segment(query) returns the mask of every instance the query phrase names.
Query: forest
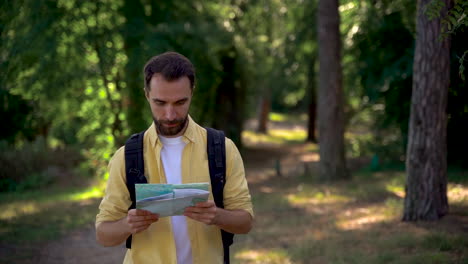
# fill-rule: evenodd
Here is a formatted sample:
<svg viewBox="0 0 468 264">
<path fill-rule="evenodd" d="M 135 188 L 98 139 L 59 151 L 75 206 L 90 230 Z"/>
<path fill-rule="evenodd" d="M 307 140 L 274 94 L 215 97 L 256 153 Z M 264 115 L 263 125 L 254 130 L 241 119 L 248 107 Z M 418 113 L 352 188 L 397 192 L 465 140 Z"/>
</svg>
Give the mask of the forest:
<svg viewBox="0 0 468 264">
<path fill-rule="evenodd" d="M 190 59 L 196 68 L 196 82 L 190 114 L 199 124 L 223 130 L 241 150 L 258 220 L 253 235 L 240 236 L 231 258 L 236 263 L 312 263 L 388 263 L 467 263 L 468 259 L 468 115 L 467 63 L 468 59 L 468 0 L 195 0 L 191 1 L 113 0 L 1 0 L 0 5 L 0 113 L 3 128 L 0 132 L 0 215 L 0 262 L 27 263 L 39 255 L 42 263 L 63 263 L 58 257 L 54 262 L 47 251 L 61 250 L 60 245 L 73 232 L 91 229 L 108 175 L 107 164 L 115 152 L 133 134 L 148 128 L 153 119 L 144 94 L 143 66 L 149 58 L 167 51 L 176 51 Z M 396 231 L 392 239 L 364 242 L 371 236 L 385 237 L 389 229 Z M 361 219 L 366 223 L 346 223 L 345 216 Z M 97 256 L 100 249 L 93 239 L 89 246 Z M 63 222 L 62 215 L 76 216 Z"/>
</svg>

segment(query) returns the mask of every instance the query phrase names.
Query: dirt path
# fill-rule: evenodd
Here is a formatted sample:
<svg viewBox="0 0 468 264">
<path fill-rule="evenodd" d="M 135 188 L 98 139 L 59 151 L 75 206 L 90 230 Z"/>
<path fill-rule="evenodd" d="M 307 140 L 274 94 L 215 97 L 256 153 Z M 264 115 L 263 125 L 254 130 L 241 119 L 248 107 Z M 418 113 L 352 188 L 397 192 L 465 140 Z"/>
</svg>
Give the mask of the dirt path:
<svg viewBox="0 0 468 264">
<path fill-rule="evenodd" d="M 121 263 L 125 254 L 125 249 L 123 245 L 115 247 L 107 248 L 101 246 L 96 243 L 94 226 L 91 222 L 88 227 L 73 232 L 65 236 L 60 239 L 49 243 L 39 250 L 39 256 L 26 263 L 53 264 L 76 264 L 87 263 L 106 264 Z M 251 189 L 257 189 L 261 183 L 270 177 L 279 177 L 277 174 L 279 162 L 281 174 L 285 175 L 303 167 L 296 164 L 302 159 L 300 157 L 303 152 L 303 145 L 286 146 L 270 145 L 260 145 L 255 145 L 255 148 L 247 148 L 243 154 L 243 158 L 245 163 L 247 176 Z"/>
<path fill-rule="evenodd" d="M 124 246 L 120 246 L 107 248 L 101 246 L 96 243 L 95 236 L 95 229 L 93 224 L 84 229 L 75 231 L 64 237 L 56 241 L 54 241 L 46 245 L 40 253 L 39 260 L 33 263 L 46 264 L 80 264 L 84 263 L 91 264 L 108 264 L 121 263 L 125 254 L 125 250 Z"/>
</svg>

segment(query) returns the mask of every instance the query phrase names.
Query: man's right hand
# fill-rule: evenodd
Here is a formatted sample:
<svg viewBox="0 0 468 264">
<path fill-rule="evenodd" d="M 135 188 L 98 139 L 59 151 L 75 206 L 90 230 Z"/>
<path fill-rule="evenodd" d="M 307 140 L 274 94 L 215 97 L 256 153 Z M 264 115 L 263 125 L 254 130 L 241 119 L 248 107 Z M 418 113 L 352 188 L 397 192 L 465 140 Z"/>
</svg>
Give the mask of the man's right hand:
<svg viewBox="0 0 468 264">
<path fill-rule="evenodd" d="M 153 223 L 158 221 L 160 216 L 149 211 L 138 209 L 132 209 L 128 211 L 128 213 L 126 219 L 124 220 L 127 225 L 128 229 L 131 234 L 135 234 L 145 230 Z"/>
<path fill-rule="evenodd" d="M 159 221 L 159 215 L 150 212 L 145 210 L 136 209 L 132 209 L 128 211 L 127 216 L 119 220 L 115 221 L 111 221 L 103 222 L 99 223 L 96 227 L 96 238 L 99 244 L 106 246 L 115 246 L 120 244 L 124 242 L 131 234 L 135 234 L 145 230 L 153 223 Z"/>
</svg>

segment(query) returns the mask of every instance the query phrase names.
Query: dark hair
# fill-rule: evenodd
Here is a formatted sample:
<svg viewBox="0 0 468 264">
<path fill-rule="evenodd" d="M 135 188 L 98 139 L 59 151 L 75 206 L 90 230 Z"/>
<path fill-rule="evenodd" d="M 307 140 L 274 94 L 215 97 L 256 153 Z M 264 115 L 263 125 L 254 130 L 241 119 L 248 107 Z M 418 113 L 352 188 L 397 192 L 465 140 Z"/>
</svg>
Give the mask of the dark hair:
<svg viewBox="0 0 468 264">
<path fill-rule="evenodd" d="M 150 82 L 153 75 L 157 73 L 162 75 L 167 81 L 173 81 L 185 76 L 189 78 L 192 90 L 193 90 L 195 81 L 195 70 L 192 64 L 189 59 L 182 55 L 178 53 L 174 52 L 166 52 L 159 55 L 152 57 L 146 64 L 144 68 L 145 86 L 145 91 L 150 91 Z"/>
</svg>

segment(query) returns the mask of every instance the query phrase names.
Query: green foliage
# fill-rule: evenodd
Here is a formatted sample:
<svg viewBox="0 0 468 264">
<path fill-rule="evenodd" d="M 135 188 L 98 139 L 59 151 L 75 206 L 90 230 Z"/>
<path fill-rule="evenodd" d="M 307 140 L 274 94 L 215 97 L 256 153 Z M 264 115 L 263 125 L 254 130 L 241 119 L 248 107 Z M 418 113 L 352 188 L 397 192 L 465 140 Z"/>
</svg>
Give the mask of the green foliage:
<svg viewBox="0 0 468 264">
<path fill-rule="evenodd" d="M 468 8 L 468 1 L 456 1 L 454 6 L 450 9 L 447 15 L 443 18 L 441 22 L 442 26 L 448 30 L 442 34 L 441 37 L 446 37 L 450 34 L 455 34 L 459 31 L 463 31 L 468 25 L 468 18 L 466 13 Z"/>
<path fill-rule="evenodd" d="M 468 2 L 463 0 L 455 1 L 455 5 L 452 7 L 446 7 L 445 3 L 441 0 L 433 0 L 424 7 L 424 12 L 428 17 L 431 20 L 440 18 L 441 28 L 442 28 L 441 33 L 439 37 L 441 40 L 450 36 L 450 35 L 454 35 L 458 32 L 464 32 L 468 25 L 468 18 L 466 13 L 468 8 Z M 465 49 L 462 56 L 460 57 L 458 70 L 460 78 L 465 81 L 464 71 L 465 55 L 467 54 L 468 50 Z M 450 8 L 447 13 L 446 10 L 447 8 Z"/>
<path fill-rule="evenodd" d="M 239 110 L 245 108 L 246 82 L 241 80 L 245 73 L 241 69 L 246 63 L 243 50 L 237 47 L 242 39 L 234 41 L 234 34 L 228 24 L 233 25 L 243 14 L 235 4 L 215 1 L 179 2 L 159 4 L 149 1 L 67 1 L 5 1 L 1 6 L 2 32 L 0 65 L 2 73 L 1 80 L 2 119 L 11 128 L 3 132 L 2 137 L 10 142 L 32 140 L 39 135 L 58 145 L 77 145 L 82 149 L 87 161 L 87 167 L 95 169 L 98 175 L 104 175 L 105 165 L 117 147 L 122 145 L 130 134 L 147 128 L 152 120 L 144 97 L 142 71 L 143 65 L 150 57 L 167 50 L 176 50 L 190 58 L 197 67 L 197 87 L 191 113 L 204 124 L 213 124 L 215 119 L 223 120 L 232 119 L 227 116 L 219 116 L 219 107 L 224 105 L 215 103 L 220 90 L 232 91 L 239 98 L 230 113 L 239 113 L 228 135 L 240 142 L 240 132 L 243 116 Z M 226 69 L 225 58 L 232 56 L 231 50 L 236 51 L 234 69 Z M 220 12 L 227 14 L 228 20 L 220 16 Z M 232 83 L 232 87 L 225 86 Z"/>
<path fill-rule="evenodd" d="M 0 111 L 3 127 L 0 137 L 16 147 L 42 136 L 52 147 L 76 146 L 85 158 L 84 168 L 94 169 L 96 175 L 104 176 L 108 160 L 129 135 L 147 128 L 152 120 L 143 93 L 142 66 L 150 57 L 168 50 L 177 50 L 192 60 L 197 69 L 197 82 L 190 114 L 203 125 L 222 128 L 239 144 L 244 121 L 256 111 L 259 97 L 270 96 L 273 110 L 303 112 L 314 95 L 317 51 L 316 42 L 316 1 L 287 0 L 259 1 L 226 0 L 190 1 L 107 0 L 97 1 L 59 0 L 19 0 L 0 2 Z M 343 63 L 349 127 L 358 126 L 364 118 L 371 127 L 363 137 L 351 137 L 349 153 L 353 156 L 377 154 L 382 160 L 388 156 L 397 159 L 403 156 L 408 120 L 412 67 L 415 3 L 408 0 L 348 1 L 340 2 L 341 30 L 343 37 Z M 456 77 L 452 77 L 449 108 L 449 156 L 452 147 L 465 146 L 462 136 L 464 132 L 466 95 Z M 466 20 L 466 1 L 457 1 L 449 16 L 458 17 L 455 21 L 449 18 L 452 29 L 462 33 Z M 457 48 L 451 60 L 466 61 L 466 49 Z M 459 39 L 453 46 L 464 41 L 462 34 L 457 34 L 452 36 Z M 438 6 L 426 9 L 435 16 Z M 463 79 L 463 64 L 459 62 L 461 75 Z M 456 126 L 463 128 L 457 133 Z"/>
<path fill-rule="evenodd" d="M 460 76 L 460 77 L 463 81 L 467 81 L 465 79 L 464 73 L 465 67 L 464 68 L 465 61 L 468 61 L 468 59 L 465 59 L 466 55 L 467 57 L 468 51 L 467 49 L 460 58 L 459 61 L 460 66 L 459 68 L 459 72 L 458 72 Z"/>
<path fill-rule="evenodd" d="M 360 115 L 365 114 L 372 116 L 371 127 L 373 137 L 371 150 L 382 158 L 398 160 L 405 152 L 410 107 L 413 52 L 414 46 L 411 32 L 404 23 L 402 6 L 388 5 L 387 9 L 379 9 L 375 6 L 368 6 L 363 23 L 359 27 L 358 31 L 352 37 L 353 46 L 349 50 L 357 56 L 354 62 L 354 69 L 350 73 L 362 88 L 362 93 L 352 92 L 363 99 L 355 107 L 359 108 Z M 350 121 L 362 119 L 359 117 L 355 117 Z"/>
<path fill-rule="evenodd" d="M 423 13 L 424 12 L 430 20 L 432 20 L 440 17 L 440 14 L 442 10 L 445 6 L 445 4 L 443 1 L 439 0 L 431 0 L 427 5 L 423 7 L 424 9 Z"/>
</svg>

